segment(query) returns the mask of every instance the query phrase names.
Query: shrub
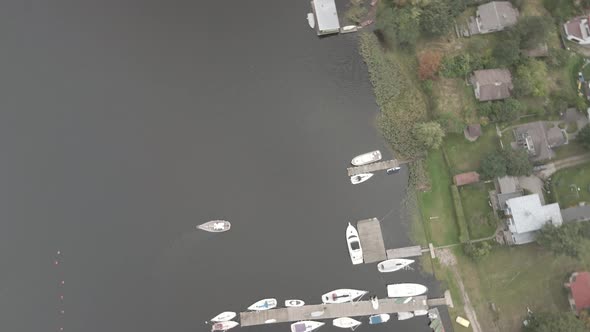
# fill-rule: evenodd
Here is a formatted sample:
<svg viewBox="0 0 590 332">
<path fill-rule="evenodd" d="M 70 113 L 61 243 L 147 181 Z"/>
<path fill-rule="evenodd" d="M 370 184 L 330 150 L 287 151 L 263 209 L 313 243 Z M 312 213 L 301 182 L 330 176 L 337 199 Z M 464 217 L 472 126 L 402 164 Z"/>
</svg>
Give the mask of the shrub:
<svg viewBox="0 0 590 332">
<path fill-rule="evenodd" d="M 487 241 L 484 241 L 476 243 L 465 243 L 463 246 L 463 250 L 465 254 L 473 260 L 477 261 L 486 256 L 490 253 L 492 249 L 492 245 Z"/>
<path fill-rule="evenodd" d="M 418 76 L 420 80 L 430 80 L 434 78 L 440 67 L 441 63 L 442 56 L 439 52 L 433 51 L 427 51 L 420 54 L 418 58 L 419 65 Z"/>
<path fill-rule="evenodd" d="M 453 185 L 452 184 L 451 189 L 455 212 L 457 218 L 457 222 L 459 229 L 459 239 L 461 243 L 465 243 L 469 241 L 469 234 L 467 222 L 465 217 L 461 199 L 457 186 Z"/>
</svg>

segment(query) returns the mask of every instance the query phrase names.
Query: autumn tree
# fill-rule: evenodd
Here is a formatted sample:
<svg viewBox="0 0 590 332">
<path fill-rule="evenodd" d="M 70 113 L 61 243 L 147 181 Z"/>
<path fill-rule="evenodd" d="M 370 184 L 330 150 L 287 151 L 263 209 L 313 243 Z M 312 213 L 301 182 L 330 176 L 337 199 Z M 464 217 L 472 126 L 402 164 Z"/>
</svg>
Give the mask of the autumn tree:
<svg viewBox="0 0 590 332">
<path fill-rule="evenodd" d="M 418 75 L 421 80 L 426 80 L 433 79 L 440 68 L 442 56 L 439 52 L 433 51 L 425 51 L 419 55 L 419 70 Z"/>
</svg>

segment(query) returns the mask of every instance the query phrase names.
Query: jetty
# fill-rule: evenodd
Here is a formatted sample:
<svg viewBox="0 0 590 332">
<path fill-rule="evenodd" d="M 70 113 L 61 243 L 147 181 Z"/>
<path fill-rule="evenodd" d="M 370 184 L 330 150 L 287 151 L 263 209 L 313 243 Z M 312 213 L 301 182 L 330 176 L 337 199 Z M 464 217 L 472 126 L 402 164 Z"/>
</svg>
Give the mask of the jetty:
<svg viewBox="0 0 590 332">
<path fill-rule="evenodd" d="M 396 159 L 391 159 L 393 160 L 382 161 L 369 164 L 360 166 L 351 167 L 347 168 L 348 176 L 352 176 L 364 173 L 371 173 L 377 171 L 398 167 L 403 164 L 409 163 L 411 161 L 400 161 Z"/>
</svg>

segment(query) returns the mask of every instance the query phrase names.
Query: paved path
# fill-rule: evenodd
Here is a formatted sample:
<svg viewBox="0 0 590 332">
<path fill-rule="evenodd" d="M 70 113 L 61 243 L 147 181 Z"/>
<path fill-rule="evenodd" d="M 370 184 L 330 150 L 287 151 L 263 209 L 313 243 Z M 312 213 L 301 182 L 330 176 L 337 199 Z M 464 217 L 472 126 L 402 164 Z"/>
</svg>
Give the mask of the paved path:
<svg viewBox="0 0 590 332">
<path fill-rule="evenodd" d="M 553 163 L 545 164 L 546 168 L 539 172 L 539 176 L 544 179 L 546 179 L 552 175 L 556 172 L 562 169 L 579 165 L 590 161 L 590 153 L 580 155 L 554 161 Z"/>
</svg>

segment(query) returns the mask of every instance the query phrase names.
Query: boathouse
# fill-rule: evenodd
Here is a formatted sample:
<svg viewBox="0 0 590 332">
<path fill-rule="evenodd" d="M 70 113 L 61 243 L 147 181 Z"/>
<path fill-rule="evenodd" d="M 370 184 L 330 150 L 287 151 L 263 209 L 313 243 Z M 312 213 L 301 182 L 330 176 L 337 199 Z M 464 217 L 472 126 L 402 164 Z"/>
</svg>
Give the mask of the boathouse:
<svg viewBox="0 0 590 332">
<path fill-rule="evenodd" d="M 338 33 L 340 31 L 340 27 L 339 20 L 336 7 L 334 0 L 312 0 L 311 3 L 314 14 L 316 24 L 315 25 L 316 31 L 318 35 L 322 35 Z"/>
</svg>

